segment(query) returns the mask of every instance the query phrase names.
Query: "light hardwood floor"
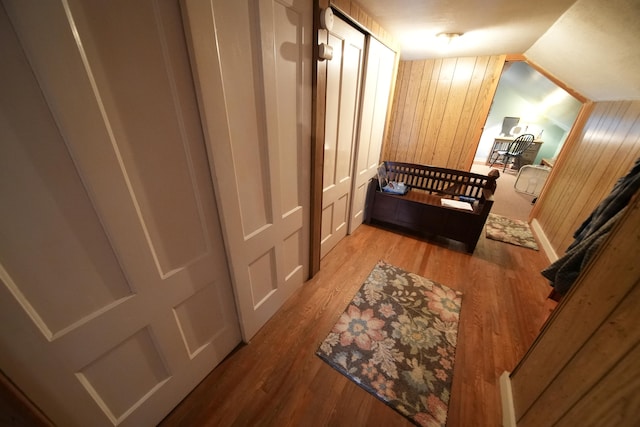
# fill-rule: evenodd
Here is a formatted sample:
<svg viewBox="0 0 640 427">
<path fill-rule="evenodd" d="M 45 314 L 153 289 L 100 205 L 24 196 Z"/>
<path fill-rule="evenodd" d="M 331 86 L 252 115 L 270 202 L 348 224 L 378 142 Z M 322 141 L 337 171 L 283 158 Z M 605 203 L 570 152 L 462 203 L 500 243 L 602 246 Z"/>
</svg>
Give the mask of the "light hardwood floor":
<svg viewBox="0 0 640 427">
<path fill-rule="evenodd" d="M 241 346 L 211 373 L 160 425 L 169 426 L 411 426 L 407 420 L 330 367 L 315 355 L 315 351 L 379 259 L 464 292 L 448 421 L 448 426 L 498 426 L 501 422 L 499 376 L 505 371 L 511 371 L 533 341 L 555 304 L 546 298 L 550 289 L 539 272 L 549 263 L 541 252 L 481 238 L 473 255 L 469 255 L 455 242 L 425 241 L 363 224 L 352 235 L 345 238 L 322 260 L 320 272 L 291 297 L 282 308 L 259 332 L 249 344 Z"/>
</svg>

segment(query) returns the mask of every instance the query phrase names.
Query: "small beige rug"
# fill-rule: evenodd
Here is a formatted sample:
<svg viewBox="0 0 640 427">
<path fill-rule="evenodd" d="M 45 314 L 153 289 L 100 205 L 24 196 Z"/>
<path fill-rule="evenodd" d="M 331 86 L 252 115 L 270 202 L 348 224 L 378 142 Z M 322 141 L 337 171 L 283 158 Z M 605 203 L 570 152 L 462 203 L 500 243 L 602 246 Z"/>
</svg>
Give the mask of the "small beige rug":
<svg viewBox="0 0 640 427">
<path fill-rule="evenodd" d="M 504 242 L 533 249 L 538 251 L 538 246 L 536 241 L 527 222 L 513 219 L 490 213 L 486 223 L 486 237 L 490 239 Z"/>
</svg>

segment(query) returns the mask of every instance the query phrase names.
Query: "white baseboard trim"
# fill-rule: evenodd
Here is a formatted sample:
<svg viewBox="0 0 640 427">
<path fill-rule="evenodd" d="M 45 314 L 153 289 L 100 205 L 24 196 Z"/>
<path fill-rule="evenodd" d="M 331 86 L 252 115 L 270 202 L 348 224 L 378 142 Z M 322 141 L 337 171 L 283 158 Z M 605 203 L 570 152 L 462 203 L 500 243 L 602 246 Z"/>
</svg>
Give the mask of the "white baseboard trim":
<svg viewBox="0 0 640 427">
<path fill-rule="evenodd" d="M 550 262 L 552 263 L 559 259 L 559 258 L 553 247 L 548 239 L 541 226 L 537 219 L 533 219 L 531 223 L 531 227 L 537 238 L 542 247 L 542 248 Z"/>
<path fill-rule="evenodd" d="M 504 371 L 499 380 L 502 411 L 502 427 L 516 427 L 516 422 L 515 411 L 509 372 Z"/>
</svg>

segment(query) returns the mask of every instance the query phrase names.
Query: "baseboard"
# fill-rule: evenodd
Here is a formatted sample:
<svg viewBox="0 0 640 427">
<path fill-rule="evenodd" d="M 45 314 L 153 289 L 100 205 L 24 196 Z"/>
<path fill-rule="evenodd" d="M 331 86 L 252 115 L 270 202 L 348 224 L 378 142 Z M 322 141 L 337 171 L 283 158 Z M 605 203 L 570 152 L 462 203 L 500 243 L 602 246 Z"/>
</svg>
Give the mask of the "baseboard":
<svg viewBox="0 0 640 427">
<path fill-rule="evenodd" d="M 500 385 L 500 391 L 502 410 L 502 427 L 516 427 L 515 411 L 512 392 L 511 383 L 509 373 L 505 371 L 500 377 L 499 383 Z"/>
<path fill-rule="evenodd" d="M 555 262 L 559 258 L 553 247 L 548 239 L 541 226 L 537 219 L 533 219 L 531 223 L 531 227 L 541 245 L 544 252 L 551 263 Z"/>
</svg>

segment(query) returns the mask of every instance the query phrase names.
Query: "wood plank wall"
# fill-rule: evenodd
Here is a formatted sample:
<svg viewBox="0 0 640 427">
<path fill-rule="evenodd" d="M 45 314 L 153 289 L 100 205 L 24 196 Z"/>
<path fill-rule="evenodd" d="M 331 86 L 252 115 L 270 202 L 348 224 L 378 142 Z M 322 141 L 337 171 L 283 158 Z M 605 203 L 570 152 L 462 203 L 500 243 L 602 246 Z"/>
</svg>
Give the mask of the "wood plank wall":
<svg viewBox="0 0 640 427">
<path fill-rule="evenodd" d="M 511 375 L 516 423 L 519 427 L 588 425 L 593 426 L 637 426 L 640 405 L 640 314 L 638 307 L 640 303 L 640 245 L 640 196 L 636 196 L 606 242 L 550 318 L 540 335 Z"/>
<path fill-rule="evenodd" d="M 583 127 L 570 135 L 546 187 L 531 215 L 531 219 L 537 220 L 548 241 L 557 254 L 561 256 L 573 241 L 573 234 L 594 209 L 609 193 L 618 179 L 626 174 L 640 154 L 640 101 L 596 102 Z"/>
<path fill-rule="evenodd" d="M 400 161 L 460 169 L 469 170 L 485 123 L 504 63 L 505 55 L 495 56 L 436 59 L 400 62 L 390 121 L 382 152 L 382 160 Z"/>
<path fill-rule="evenodd" d="M 510 376 L 514 402 L 515 420 L 519 426 L 559 425 L 637 425 L 640 400 L 640 366 L 638 362 L 640 355 L 640 312 L 637 308 L 640 303 L 640 245 L 640 196 L 636 195 L 627 211 L 601 249 L 585 269 L 546 324 L 540 335 Z M 640 101 L 611 101 L 588 105 L 586 117 L 580 118 L 566 145 L 532 214 L 558 254 L 562 254 L 573 240 L 573 232 L 611 190 L 618 179 L 626 174 L 640 155 Z"/>
<path fill-rule="evenodd" d="M 351 20 L 365 30 L 365 33 L 371 34 L 388 47 L 397 52 L 399 52 L 400 47 L 398 41 L 365 11 L 357 2 L 350 0 L 330 0 L 329 2 L 331 6 L 351 18 Z"/>
</svg>

